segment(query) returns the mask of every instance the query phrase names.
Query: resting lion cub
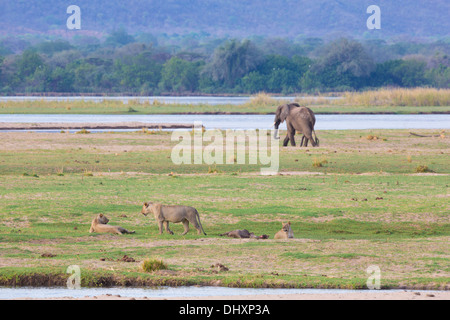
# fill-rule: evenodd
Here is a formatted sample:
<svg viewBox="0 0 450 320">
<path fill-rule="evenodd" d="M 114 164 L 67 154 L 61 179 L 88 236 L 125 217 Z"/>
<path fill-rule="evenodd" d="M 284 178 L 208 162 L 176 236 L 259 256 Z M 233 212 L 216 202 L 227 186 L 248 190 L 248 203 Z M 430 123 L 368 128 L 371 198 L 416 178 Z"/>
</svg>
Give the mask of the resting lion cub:
<svg viewBox="0 0 450 320">
<path fill-rule="evenodd" d="M 287 224 L 282 223 L 282 229 L 275 234 L 274 239 L 285 239 L 294 238 L 294 236 L 293 232 L 291 228 L 291 224 L 290 222 L 286 223 Z"/>
<path fill-rule="evenodd" d="M 135 231 L 129 231 L 121 227 L 108 225 L 106 224 L 110 221 L 109 220 L 105 215 L 101 214 L 100 214 L 95 218 L 93 219 L 89 232 L 91 233 L 95 232 L 102 233 L 108 233 L 119 234 L 121 235 L 126 233 L 131 234 L 135 233 Z"/>
</svg>

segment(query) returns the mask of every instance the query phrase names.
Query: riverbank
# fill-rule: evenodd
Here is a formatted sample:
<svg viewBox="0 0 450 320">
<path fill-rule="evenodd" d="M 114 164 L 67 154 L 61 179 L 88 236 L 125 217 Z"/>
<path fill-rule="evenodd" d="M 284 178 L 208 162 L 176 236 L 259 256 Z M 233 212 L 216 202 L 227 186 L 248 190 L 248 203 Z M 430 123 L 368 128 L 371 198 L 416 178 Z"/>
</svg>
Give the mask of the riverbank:
<svg viewBox="0 0 450 320">
<path fill-rule="evenodd" d="M 181 96 L 139 97 L 129 96 L 102 97 L 83 96 L 53 96 L 35 97 L 31 96 L 9 97 L 0 97 L 0 114 L 273 114 L 277 106 L 289 102 L 294 102 L 310 107 L 317 114 L 450 114 L 450 89 L 414 88 L 412 89 L 384 89 L 361 92 L 348 92 L 340 93 L 338 97 L 334 94 L 324 94 L 313 96 L 296 96 L 284 97 L 261 93 L 251 96 Z"/>
<path fill-rule="evenodd" d="M 131 114 L 137 115 L 154 114 L 210 114 L 214 115 L 223 114 L 274 114 L 277 106 L 287 102 L 286 100 L 252 101 L 241 104 L 208 104 L 202 103 L 198 104 L 182 103 L 164 103 L 156 101 L 150 102 L 127 99 L 125 102 L 120 100 L 86 101 L 81 100 L 71 101 L 47 101 L 43 100 L 25 101 L 12 101 L 0 102 L 0 114 Z M 330 103 L 314 104 L 299 100 L 298 103 L 309 106 L 316 114 L 450 114 L 450 106 L 369 106 L 336 104 L 338 102 Z"/>
<path fill-rule="evenodd" d="M 143 130 L 143 132 L 149 132 L 146 130 L 160 130 L 165 129 L 169 130 L 178 129 L 190 129 L 194 128 L 194 124 L 190 124 L 154 123 L 133 122 L 105 123 L 66 123 L 62 122 L 58 123 L 18 123 L 0 122 L 0 130 L 72 130 L 105 130 L 109 129 L 114 130 L 123 130 L 134 129 Z M 83 131 L 80 133 L 87 133 L 89 132 Z"/>
</svg>

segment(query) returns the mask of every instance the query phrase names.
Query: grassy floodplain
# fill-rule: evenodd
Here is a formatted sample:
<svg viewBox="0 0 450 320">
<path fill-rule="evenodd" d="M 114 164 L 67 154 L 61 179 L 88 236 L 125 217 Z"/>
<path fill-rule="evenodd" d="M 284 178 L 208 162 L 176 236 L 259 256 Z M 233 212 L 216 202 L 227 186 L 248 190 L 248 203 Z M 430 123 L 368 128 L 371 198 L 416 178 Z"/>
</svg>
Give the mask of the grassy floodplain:
<svg viewBox="0 0 450 320">
<path fill-rule="evenodd" d="M 160 101 L 142 102 L 137 99 L 125 102 L 114 100 L 104 100 L 100 102 L 90 101 L 47 101 L 43 100 L 29 101 L 16 101 L 0 102 L 0 114 L 137 114 L 195 114 L 199 113 L 208 114 L 267 114 L 274 113 L 276 106 L 287 102 L 272 97 L 264 92 L 251 97 L 248 103 L 240 105 L 227 104 L 223 105 L 197 104 L 167 104 Z M 298 96 L 294 101 L 311 107 L 316 114 L 357 114 L 361 113 L 378 114 L 391 114 L 450 113 L 450 89 L 435 89 L 417 88 L 415 89 L 386 89 L 356 93 L 347 93 L 339 94 L 340 98 L 331 100 L 327 99 L 328 94 L 313 96 Z"/>
<path fill-rule="evenodd" d="M 174 165 L 170 159 L 173 143 L 169 132 L 93 133 L 87 134 L 20 132 L 0 132 L 0 280 L 1 285 L 65 285 L 69 275 L 65 272 L 70 265 L 80 265 L 82 286 L 131 285 L 206 285 L 272 287 L 366 288 L 368 266 L 375 265 L 380 268 L 382 288 L 449 288 L 450 276 L 449 165 L 449 139 L 445 131 L 415 130 L 417 134 L 430 137 L 411 136 L 408 130 L 379 130 L 337 131 L 318 131 L 321 143 L 319 148 L 280 147 L 280 175 L 259 176 L 260 165 Z M 182 224 L 171 224 L 175 235 L 159 234 L 153 217 L 145 217 L 139 213 L 143 202 L 149 200 L 194 206 L 198 209 L 207 236 L 198 236 L 193 228 L 186 236 L 182 236 Z M 106 213 L 112 225 L 120 225 L 137 233 L 129 235 L 88 234 L 90 222 L 97 213 Z M 268 240 L 222 238 L 219 233 L 244 228 L 258 235 L 268 234 Z M 274 240 L 273 236 L 286 221 L 291 221 L 296 240 Z M 144 273 L 140 264 L 148 259 L 163 260 L 168 269 Z M 227 271 L 214 266 L 218 263 L 228 267 Z"/>
</svg>

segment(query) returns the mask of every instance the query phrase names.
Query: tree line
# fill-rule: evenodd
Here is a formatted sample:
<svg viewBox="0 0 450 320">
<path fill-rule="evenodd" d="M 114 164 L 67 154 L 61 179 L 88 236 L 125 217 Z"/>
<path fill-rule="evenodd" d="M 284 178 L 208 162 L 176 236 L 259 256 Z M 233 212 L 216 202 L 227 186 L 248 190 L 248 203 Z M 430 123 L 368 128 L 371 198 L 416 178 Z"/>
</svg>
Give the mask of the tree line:
<svg viewBox="0 0 450 320">
<path fill-rule="evenodd" d="M 198 41 L 190 46 L 174 48 L 170 45 L 158 44 L 154 41 L 139 41 L 122 29 L 110 35 L 103 43 L 92 42 L 74 44 L 62 40 L 44 41 L 28 47 L 19 52 L 14 52 L 0 41 L 0 94 L 33 93 L 124 93 L 142 95 L 177 94 L 202 94 L 241 93 L 250 94 L 260 92 L 287 94 L 302 92 L 353 91 L 390 86 L 399 87 L 425 87 L 450 88 L 449 44 L 443 42 L 420 46 L 427 49 L 425 54 L 418 53 L 413 44 L 397 46 L 375 41 L 364 43 L 351 39 L 342 38 L 326 43 L 319 39 L 308 39 L 298 45 L 282 39 L 266 39 L 226 40 L 211 42 L 199 49 Z"/>
</svg>

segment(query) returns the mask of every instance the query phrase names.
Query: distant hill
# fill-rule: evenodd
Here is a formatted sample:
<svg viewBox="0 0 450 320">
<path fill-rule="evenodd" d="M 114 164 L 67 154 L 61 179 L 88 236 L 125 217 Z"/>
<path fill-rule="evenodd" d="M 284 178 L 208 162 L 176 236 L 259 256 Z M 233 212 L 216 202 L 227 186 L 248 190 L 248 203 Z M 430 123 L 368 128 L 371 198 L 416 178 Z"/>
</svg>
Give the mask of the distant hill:
<svg viewBox="0 0 450 320">
<path fill-rule="evenodd" d="M 278 0 L 258 0 L 252 1 L 236 0 L 62 0 L 0 0 L 0 35 L 21 34 L 66 34 L 70 32 L 90 33 L 96 35 L 106 34 L 123 26 L 131 34 L 140 32 L 173 34 L 174 33 L 205 32 L 213 35 L 245 37 L 251 35 L 286 37 L 294 38 L 298 36 L 331 38 L 337 36 L 349 36 L 359 38 L 387 38 L 405 35 L 411 37 L 440 37 L 449 35 L 450 25 L 450 1 L 446 0 Z M 66 22 L 69 15 L 66 11 L 67 7 L 73 4 L 78 5 L 81 9 L 82 20 L 81 31 L 67 31 Z M 370 14 L 366 13 L 367 7 L 375 4 L 381 8 L 381 30 L 367 30 L 366 21 Z"/>
</svg>

